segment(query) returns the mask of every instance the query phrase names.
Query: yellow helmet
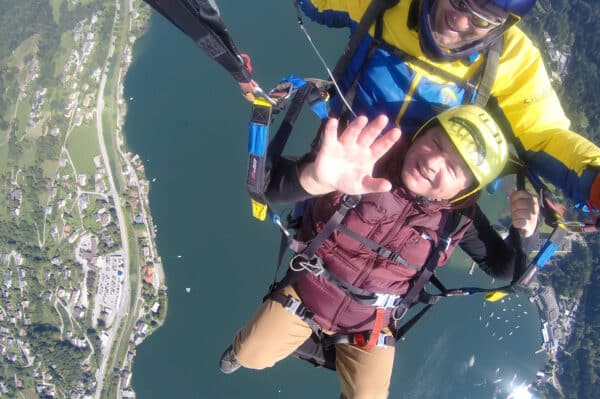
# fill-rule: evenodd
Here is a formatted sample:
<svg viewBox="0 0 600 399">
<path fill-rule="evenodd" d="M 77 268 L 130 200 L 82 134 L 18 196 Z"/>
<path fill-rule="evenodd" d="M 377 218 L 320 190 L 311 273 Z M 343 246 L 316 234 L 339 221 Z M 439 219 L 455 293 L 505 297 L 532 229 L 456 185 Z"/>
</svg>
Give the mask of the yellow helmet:
<svg viewBox="0 0 600 399">
<path fill-rule="evenodd" d="M 434 123 L 438 123 L 446 133 L 469 168 L 477 183 L 472 189 L 468 190 L 452 200 L 452 202 L 458 201 L 474 193 L 493 181 L 502 171 L 508 159 L 509 150 L 506 140 L 501 130 L 493 118 L 483 108 L 473 105 L 463 105 L 446 110 L 428 121 L 419 130 L 412 139 L 425 131 Z"/>
</svg>

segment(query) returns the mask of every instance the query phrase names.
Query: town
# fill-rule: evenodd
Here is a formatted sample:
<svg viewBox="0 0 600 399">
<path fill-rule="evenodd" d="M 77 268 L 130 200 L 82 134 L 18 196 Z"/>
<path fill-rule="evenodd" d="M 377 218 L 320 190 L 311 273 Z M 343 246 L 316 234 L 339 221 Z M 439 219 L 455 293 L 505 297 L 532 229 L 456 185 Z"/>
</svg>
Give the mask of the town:
<svg viewBox="0 0 600 399">
<path fill-rule="evenodd" d="M 155 227 L 148 211 L 148 195 L 150 188 L 141 158 L 125 150 L 122 128 L 127 102 L 123 96 L 123 78 L 132 60 L 131 47 L 147 22 L 150 10 L 138 13 L 139 1 L 114 1 L 75 21 L 73 29 L 62 34 L 61 53 L 56 55 L 55 62 L 64 59 L 54 84 L 41 86 L 43 69 L 35 35 L 12 53 L 19 77 L 18 94 L 14 100 L 16 122 L 12 131 L 14 150 L 38 152 L 37 159 L 12 159 L 7 170 L 8 191 L 4 200 L 11 224 L 30 227 L 35 243 L 20 250 L 19 244 L 1 254 L 0 356 L 5 364 L 0 380 L 0 395 L 14 395 L 16 391 L 34 393 L 39 397 L 99 398 L 136 396 L 130 388 L 131 368 L 137 345 L 163 323 L 166 312 L 166 285 L 155 243 Z M 33 167 L 38 184 L 32 184 L 28 177 Z M 78 10 L 77 0 L 68 2 L 71 10 Z M 61 108 L 52 107 L 62 100 Z"/>
</svg>

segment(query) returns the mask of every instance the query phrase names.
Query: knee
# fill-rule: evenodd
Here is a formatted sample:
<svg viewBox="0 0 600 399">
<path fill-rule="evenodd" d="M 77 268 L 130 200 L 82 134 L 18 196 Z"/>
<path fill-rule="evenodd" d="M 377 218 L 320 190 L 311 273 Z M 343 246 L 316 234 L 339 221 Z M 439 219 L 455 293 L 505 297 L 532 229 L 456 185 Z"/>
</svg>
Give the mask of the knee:
<svg viewBox="0 0 600 399">
<path fill-rule="evenodd" d="M 239 363 L 245 368 L 257 370 L 260 370 L 271 367 L 277 362 L 275 360 L 271 359 L 264 355 L 265 352 L 258 348 L 250 348 L 243 346 L 238 349 L 235 355 Z"/>
</svg>

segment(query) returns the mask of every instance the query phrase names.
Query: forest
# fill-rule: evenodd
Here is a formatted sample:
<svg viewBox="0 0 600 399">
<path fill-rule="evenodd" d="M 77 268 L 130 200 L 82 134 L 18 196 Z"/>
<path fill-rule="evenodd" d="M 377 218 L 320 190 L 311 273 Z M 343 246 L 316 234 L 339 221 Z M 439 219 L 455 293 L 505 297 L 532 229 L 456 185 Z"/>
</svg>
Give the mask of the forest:
<svg viewBox="0 0 600 399">
<path fill-rule="evenodd" d="M 600 39 L 597 35 L 600 30 L 600 8 L 596 2 L 577 0 L 538 0 L 535 12 L 524 20 L 525 29 L 544 52 L 544 31 L 548 32 L 555 47 L 568 50 L 570 56 L 567 66 L 567 76 L 554 86 L 572 123 L 572 129 L 600 145 L 600 133 L 597 128 L 600 123 L 600 102 L 596 97 L 600 81 L 598 66 L 600 62 Z M 573 242 L 573 252 L 567 256 L 555 259 L 554 266 L 540 279 L 552 285 L 558 295 L 572 297 L 583 296 L 577 315 L 574 333 L 566 347 L 559 352 L 559 380 L 562 390 L 562 395 L 547 384 L 543 390 L 544 397 L 551 398 L 585 399 L 597 397 L 600 387 L 600 234 L 585 234 L 583 243 Z M 551 62 L 548 58 L 547 66 L 551 67 Z"/>
</svg>

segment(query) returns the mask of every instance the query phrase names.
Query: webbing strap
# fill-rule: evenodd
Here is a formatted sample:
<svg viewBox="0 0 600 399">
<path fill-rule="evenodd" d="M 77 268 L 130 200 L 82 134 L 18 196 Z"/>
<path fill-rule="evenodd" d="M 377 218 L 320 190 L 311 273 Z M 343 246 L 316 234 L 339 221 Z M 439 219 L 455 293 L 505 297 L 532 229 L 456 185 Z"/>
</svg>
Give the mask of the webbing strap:
<svg viewBox="0 0 600 399">
<path fill-rule="evenodd" d="M 349 229 L 345 225 L 340 225 L 338 228 L 339 231 L 348 236 L 361 243 L 369 248 L 378 255 L 385 258 L 389 259 L 391 261 L 416 270 L 420 270 L 421 266 L 411 263 L 392 250 L 382 246 L 371 240 Z"/>
<path fill-rule="evenodd" d="M 402 297 L 400 295 L 379 293 L 365 290 L 355 286 L 343 280 L 333 272 L 327 269 L 321 259 L 316 257 L 310 260 L 306 260 L 303 256 L 296 256 L 290 263 L 290 267 L 294 272 L 298 273 L 305 270 L 316 276 L 321 277 L 330 282 L 341 290 L 353 300 L 359 304 L 384 308 L 392 308 L 396 307 Z"/>
<path fill-rule="evenodd" d="M 309 262 L 312 259 L 318 249 L 326 240 L 340 225 L 347 213 L 359 203 L 361 197 L 345 195 L 342 200 L 338 208 L 319 232 L 302 251 L 293 251 Z M 310 271 L 306 268 L 296 271 L 289 270 L 280 282 L 272 284 L 271 291 L 279 287 L 284 287 L 293 284 Z M 297 249 L 303 244 L 296 240 L 288 237 L 284 237 L 286 243 L 293 244 Z M 279 263 L 276 269 L 279 269 L 283 256 L 283 247 L 280 247 Z"/>
<path fill-rule="evenodd" d="M 431 278 L 438 264 L 440 254 L 446 251 L 451 243 L 451 236 L 460 224 L 460 221 L 463 216 L 460 212 L 454 211 L 448 214 L 442 234 L 440 236 L 438 244 L 428 257 L 424 266 L 418 277 L 395 310 L 393 315 L 395 322 L 403 318 L 410 307 L 417 302 L 422 291 Z"/>
<path fill-rule="evenodd" d="M 365 342 L 368 340 L 365 335 L 371 336 L 371 331 L 365 331 L 365 332 L 350 334 L 345 334 L 323 335 L 322 339 L 328 344 L 339 345 L 337 344 L 353 345 L 357 345 L 358 342 Z M 380 347 L 391 346 L 395 346 L 397 340 L 392 336 L 385 333 L 380 332 L 380 333 L 374 341 L 374 346 Z M 363 338 L 356 338 L 360 336 Z"/>
<path fill-rule="evenodd" d="M 321 93 L 313 83 L 302 80 L 297 91 L 283 120 L 273 139 L 269 143 L 269 131 L 273 110 L 272 104 L 261 98 L 256 99 L 253 103 L 251 118 L 249 125 L 247 182 L 246 186 L 251 198 L 253 216 L 260 220 L 265 220 L 269 212 L 268 200 L 264 194 L 268 181 L 267 170 L 279 160 L 304 103 L 308 103 L 313 110 L 322 119 L 327 117 L 326 107 Z"/>
<path fill-rule="evenodd" d="M 243 59 L 230 36 L 227 28 L 220 17 L 219 11 L 211 0 L 171 0 L 167 1 L 155 0 L 143 0 L 170 21 L 189 37 L 213 59 L 223 66 L 238 82 L 250 82 L 252 78 L 244 63 Z"/>
<path fill-rule="evenodd" d="M 363 334 L 355 334 L 355 345 L 362 349 L 369 350 L 375 346 L 377 342 L 383 326 L 384 310 L 383 308 L 377 308 L 374 322 L 369 338 L 365 341 Z"/>
<path fill-rule="evenodd" d="M 286 310 L 295 315 L 307 323 L 313 332 L 317 334 L 320 332 L 320 328 L 314 320 L 314 312 L 310 311 L 302 302 L 295 298 L 289 295 L 285 295 L 278 292 L 272 292 L 263 299 L 270 299 L 281 304 Z"/>
<path fill-rule="evenodd" d="M 550 236 L 542 248 L 533 260 L 525 272 L 514 284 L 516 287 L 523 288 L 528 287 L 531 282 L 539 270 L 543 268 L 551 258 L 559 247 L 566 234 L 566 231 L 559 227 L 555 227 Z"/>
<path fill-rule="evenodd" d="M 504 43 L 503 36 L 500 36 L 488 49 L 486 59 L 481 78 L 478 87 L 477 96 L 474 104 L 482 107 L 486 106 L 491 95 L 493 84 L 496 78 L 500 55 L 502 52 Z"/>
<path fill-rule="evenodd" d="M 451 73 L 443 69 L 437 67 L 412 55 L 407 53 L 388 43 L 381 41 L 378 45 L 392 54 L 399 59 L 408 61 L 450 82 L 452 82 L 465 87 L 475 89 L 477 84 L 467 79 L 462 78 Z"/>
<path fill-rule="evenodd" d="M 264 195 L 266 181 L 267 145 L 269 134 L 269 128 L 271 121 L 272 108 L 271 104 L 264 100 L 259 98 L 253 102 L 251 117 L 248 133 L 248 160 L 246 184 L 247 189 L 251 198 L 252 210 L 253 216 L 260 220 L 265 220 L 268 208 L 266 199 Z"/>
<path fill-rule="evenodd" d="M 284 118 L 276 133 L 268 146 L 267 152 L 272 163 L 276 158 L 280 157 L 287 142 L 290 136 L 291 132 L 304 104 L 308 103 L 311 108 L 316 104 L 323 101 L 322 95 L 314 83 L 308 81 L 298 89 L 291 102 Z M 326 118 L 327 115 L 319 114 L 320 119 Z"/>
<path fill-rule="evenodd" d="M 329 335 L 323 334 L 321 328 L 314 320 L 314 313 L 307 308 L 301 301 L 291 296 L 282 294 L 278 292 L 272 292 L 264 299 L 270 299 L 281 304 L 285 309 L 307 323 L 313 332 L 315 337 L 322 341 L 327 345 L 332 345 L 343 344 L 360 346 L 364 349 L 369 349 L 375 346 L 383 347 L 384 346 L 394 346 L 396 342 L 395 338 L 389 335 L 380 333 L 383 326 L 383 309 L 376 317 L 374 328 L 380 331 L 374 335 L 373 330 L 352 334 L 337 334 Z M 370 338 L 365 338 L 365 333 Z M 369 344 L 369 347 L 364 346 Z"/>
<path fill-rule="evenodd" d="M 337 229 L 348 212 L 357 206 L 361 198 L 360 196 L 345 195 L 342 200 L 338 208 L 318 234 L 311 241 L 307 247 L 302 253 L 305 258 L 309 259 L 313 258 L 318 249 L 333 232 Z"/>
<path fill-rule="evenodd" d="M 342 55 L 337 62 L 333 72 L 333 76 L 336 81 L 342 77 L 361 42 L 367 34 L 372 24 L 381 13 L 387 9 L 392 7 L 397 4 L 400 0 L 372 0 L 356 28 L 352 33 L 349 41 Z"/>
</svg>

